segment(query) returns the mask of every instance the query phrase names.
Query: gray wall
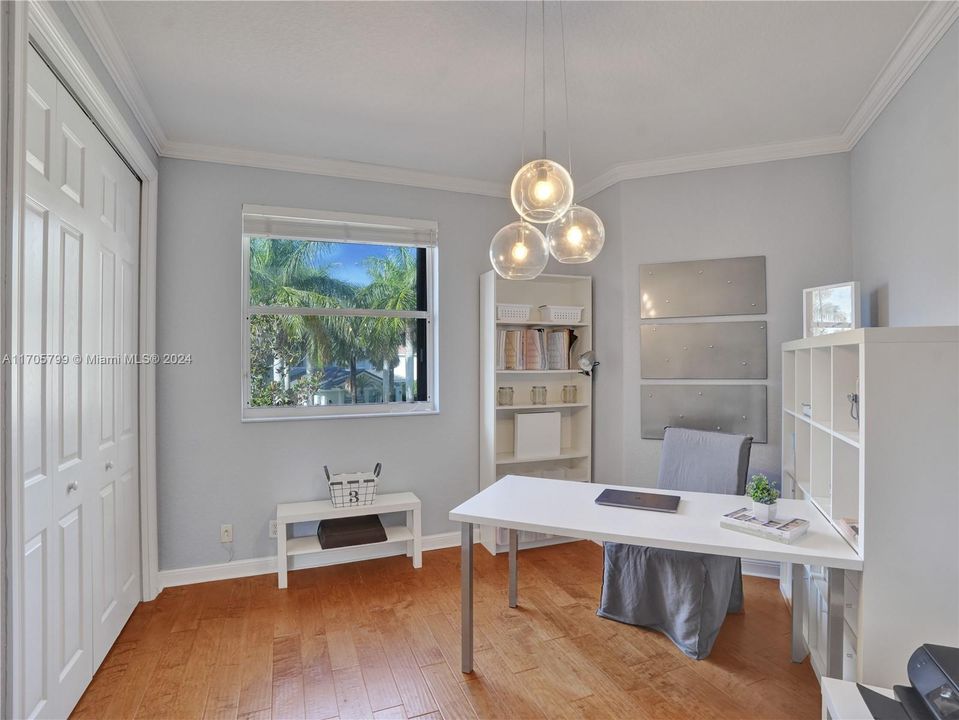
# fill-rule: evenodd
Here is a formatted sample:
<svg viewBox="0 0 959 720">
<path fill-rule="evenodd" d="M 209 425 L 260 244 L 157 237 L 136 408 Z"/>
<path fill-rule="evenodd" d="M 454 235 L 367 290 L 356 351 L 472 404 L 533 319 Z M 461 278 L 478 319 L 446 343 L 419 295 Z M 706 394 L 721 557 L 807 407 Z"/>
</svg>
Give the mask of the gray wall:
<svg viewBox="0 0 959 720">
<path fill-rule="evenodd" d="M 596 482 L 618 482 L 622 476 L 623 434 L 622 350 L 621 333 L 623 306 L 622 277 L 621 271 L 623 252 L 620 216 L 621 210 L 619 183 L 582 202 L 601 216 L 606 230 L 606 240 L 601 254 L 593 262 L 577 265 L 565 265 L 551 259 L 545 273 L 593 275 L 593 333 L 596 358 L 601 364 L 593 374 L 593 474 Z"/>
<path fill-rule="evenodd" d="M 661 441 L 640 439 L 640 317 L 639 264 L 648 263 L 755 255 L 767 256 L 767 315 L 759 316 L 768 321 L 768 444 L 753 445 L 751 469 L 779 476 L 780 452 L 781 342 L 802 336 L 801 295 L 803 288 L 845 280 L 851 275 L 849 208 L 849 155 L 834 155 L 656 177 L 621 183 L 621 259 L 612 279 L 597 275 L 598 287 L 610 282 L 622 287 L 622 415 L 621 423 L 624 483 L 653 486 L 657 476 Z"/>
<path fill-rule="evenodd" d="M 451 531 L 447 510 L 476 491 L 478 484 L 478 275 L 488 269 L 488 238 L 513 215 L 506 200 L 207 163 L 163 159 L 160 166 L 158 351 L 192 353 L 193 365 L 158 368 L 158 474 L 161 569 L 225 562 L 228 556 L 217 538 L 220 523 L 234 524 L 236 559 L 266 556 L 276 552 L 267 530 L 276 503 L 322 497 L 321 465 L 358 469 L 380 459 L 384 464 L 383 491 L 413 490 L 424 500 L 424 533 Z M 240 209 L 243 202 L 435 219 L 440 227 L 440 334 L 441 412 L 439 416 L 256 423 L 240 423 Z M 775 471 L 779 461 L 779 343 L 801 335 L 800 291 L 805 287 L 842 280 L 850 275 L 847 154 L 630 181 L 616 186 L 588 200 L 607 225 L 607 245 L 596 262 L 581 267 L 552 264 L 547 271 L 593 274 L 598 368 L 595 389 L 594 466 L 597 482 L 652 484 L 655 480 L 660 442 L 639 440 L 639 263 L 756 254 L 767 255 L 770 363 L 769 444 L 754 449 L 754 468 Z"/>
<path fill-rule="evenodd" d="M 851 153 L 851 198 L 854 277 L 861 282 L 865 325 L 897 326 L 959 324 L 959 131 L 959 23 L 948 32 L 894 98 Z"/>
<path fill-rule="evenodd" d="M 455 529 L 447 519 L 448 510 L 478 490 L 478 299 L 479 275 L 489 269 L 489 238 L 512 216 L 507 200 L 208 163 L 163 159 L 161 165 L 158 278 L 158 352 L 192 352 L 193 365 L 158 368 L 158 473 L 160 568 L 166 569 L 225 562 L 229 556 L 218 541 L 220 523 L 234 524 L 235 559 L 274 555 L 276 542 L 268 538 L 268 525 L 278 503 L 323 497 L 322 464 L 349 471 L 383 461 L 382 492 L 412 490 L 424 501 L 423 531 L 428 534 Z M 440 414 L 434 416 L 240 423 L 240 320 L 241 204 L 251 203 L 432 219 L 439 224 Z"/>
</svg>

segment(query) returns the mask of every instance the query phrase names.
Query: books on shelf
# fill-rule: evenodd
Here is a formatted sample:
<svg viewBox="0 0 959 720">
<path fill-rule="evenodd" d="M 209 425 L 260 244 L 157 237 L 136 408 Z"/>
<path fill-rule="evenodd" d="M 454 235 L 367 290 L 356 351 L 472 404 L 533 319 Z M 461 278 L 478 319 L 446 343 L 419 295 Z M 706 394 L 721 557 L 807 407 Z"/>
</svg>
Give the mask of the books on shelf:
<svg viewBox="0 0 959 720">
<path fill-rule="evenodd" d="M 749 508 L 744 507 L 723 515 L 720 519 L 721 527 L 751 534 L 789 544 L 807 533 L 809 521 L 800 518 L 778 519 L 765 522 L 755 517 Z"/>
<path fill-rule="evenodd" d="M 860 524 L 857 518 L 843 517 L 838 521 L 837 526 L 840 532 L 854 548 L 858 547 L 860 530 Z"/>
<path fill-rule="evenodd" d="M 570 370 L 570 355 L 577 337 L 572 328 L 547 329 L 543 328 L 530 328 L 526 329 L 503 329 L 498 331 L 497 370 Z"/>
<path fill-rule="evenodd" d="M 546 344 L 543 329 L 531 329 L 525 331 L 525 369 L 530 370 L 543 370 L 547 369 Z"/>
<path fill-rule="evenodd" d="M 565 370 L 570 369 L 570 357 L 572 346 L 576 339 L 576 335 L 572 329 L 566 328 L 558 330 L 554 330 L 549 333 L 547 342 L 548 354 L 548 369 L 554 369 Z"/>
</svg>

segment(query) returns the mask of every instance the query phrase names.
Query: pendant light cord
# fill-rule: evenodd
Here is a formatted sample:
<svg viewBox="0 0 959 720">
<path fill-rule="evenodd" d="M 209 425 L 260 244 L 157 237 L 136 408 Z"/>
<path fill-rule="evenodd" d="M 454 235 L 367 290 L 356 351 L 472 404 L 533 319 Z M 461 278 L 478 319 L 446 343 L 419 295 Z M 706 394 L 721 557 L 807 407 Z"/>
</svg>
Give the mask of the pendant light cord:
<svg viewBox="0 0 959 720">
<path fill-rule="evenodd" d="M 561 39 L 563 59 L 563 83 L 567 139 L 568 161 L 568 169 L 571 176 L 573 173 L 573 168 L 571 150 L 571 130 L 569 116 L 568 85 L 567 76 L 567 58 L 566 45 L 565 22 L 565 4 L 560 0 L 561 34 Z"/>
<path fill-rule="evenodd" d="M 546 126 L 546 107 L 547 103 L 546 90 L 547 83 L 546 72 L 546 60 L 545 37 L 546 32 L 545 19 L 545 0 L 541 0 L 541 7 L 542 41 L 541 45 L 542 53 L 542 78 L 543 82 L 542 103 L 542 118 L 543 126 L 542 136 L 543 140 L 542 151 L 542 158 L 547 159 Z"/>
<path fill-rule="evenodd" d="M 522 95 L 522 121 L 521 144 L 521 167 L 526 164 L 525 142 L 526 122 L 526 101 L 527 89 L 526 84 L 527 78 L 528 38 L 529 4 L 528 0 L 524 4 L 524 32 L 523 55 L 523 72 Z"/>
</svg>

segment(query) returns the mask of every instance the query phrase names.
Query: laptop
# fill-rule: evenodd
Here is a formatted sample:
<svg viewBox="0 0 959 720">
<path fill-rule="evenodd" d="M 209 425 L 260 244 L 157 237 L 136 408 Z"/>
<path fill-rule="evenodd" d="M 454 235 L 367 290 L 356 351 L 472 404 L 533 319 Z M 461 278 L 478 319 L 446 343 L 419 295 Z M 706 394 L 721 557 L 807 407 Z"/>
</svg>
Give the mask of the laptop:
<svg viewBox="0 0 959 720">
<path fill-rule="evenodd" d="M 596 504 L 619 507 L 648 510 L 660 512 L 676 513 L 681 498 L 675 495 L 657 494 L 627 490 L 605 489 L 595 500 Z"/>
</svg>

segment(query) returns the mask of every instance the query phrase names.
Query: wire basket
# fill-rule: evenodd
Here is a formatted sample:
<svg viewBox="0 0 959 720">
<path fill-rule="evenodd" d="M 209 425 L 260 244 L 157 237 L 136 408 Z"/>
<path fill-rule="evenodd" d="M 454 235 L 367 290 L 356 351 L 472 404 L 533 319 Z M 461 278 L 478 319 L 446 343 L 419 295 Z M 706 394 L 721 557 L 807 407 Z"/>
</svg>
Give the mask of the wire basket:
<svg viewBox="0 0 959 720">
<path fill-rule="evenodd" d="M 331 474 L 327 466 L 323 466 L 328 482 L 331 503 L 337 508 L 368 505 L 373 504 L 376 496 L 377 488 L 377 479 L 381 470 L 381 464 L 377 463 L 372 473 L 368 472 Z"/>
<path fill-rule="evenodd" d="M 554 322 L 577 323 L 581 322 L 582 314 L 584 308 L 580 306 L 561 306 L 543 305 L 539 306 L 540 316 L 540 320 L 544 322 Z"/>
<path fill-rule="evenodd" d="M 497 319 L 501 321 L 522 322 L 527 322 L 530 318 L 531 306 L 526 304 L 511 304 L 501 303 L 496 305 Z"/>
</svg>

